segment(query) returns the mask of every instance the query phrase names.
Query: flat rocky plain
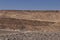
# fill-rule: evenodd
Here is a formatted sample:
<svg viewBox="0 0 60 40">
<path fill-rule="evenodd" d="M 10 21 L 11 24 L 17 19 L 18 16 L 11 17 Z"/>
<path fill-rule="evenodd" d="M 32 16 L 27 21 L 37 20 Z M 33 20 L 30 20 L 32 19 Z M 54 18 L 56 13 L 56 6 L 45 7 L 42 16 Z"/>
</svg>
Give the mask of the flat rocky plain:
<svg viewBox="0 0 60 40">
<path fill-rule="evenodd" d="M 58 10 L 43 10 L 45 11 L 41 10 L 43 11 L 39 10 L 0 10 L 0 40 L 60 40 L 60 11 Z"/>
</svg>

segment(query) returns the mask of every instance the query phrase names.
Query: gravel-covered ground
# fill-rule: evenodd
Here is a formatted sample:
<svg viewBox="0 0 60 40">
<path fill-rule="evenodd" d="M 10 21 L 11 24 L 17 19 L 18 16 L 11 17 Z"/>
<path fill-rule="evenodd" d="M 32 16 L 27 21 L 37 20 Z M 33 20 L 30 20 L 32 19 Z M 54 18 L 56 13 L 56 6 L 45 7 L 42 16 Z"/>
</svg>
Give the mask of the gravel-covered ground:
<svg viewBox="0 0 60 40">
<path fill-rule="evenodd" d="M 47 33 L 41 32 L 20 32 L 13 34 L 13 33 L 5 35 L 0 35 L 0 40 L 60 40 L 60 32 L 45 32 Z"/>
</svg>

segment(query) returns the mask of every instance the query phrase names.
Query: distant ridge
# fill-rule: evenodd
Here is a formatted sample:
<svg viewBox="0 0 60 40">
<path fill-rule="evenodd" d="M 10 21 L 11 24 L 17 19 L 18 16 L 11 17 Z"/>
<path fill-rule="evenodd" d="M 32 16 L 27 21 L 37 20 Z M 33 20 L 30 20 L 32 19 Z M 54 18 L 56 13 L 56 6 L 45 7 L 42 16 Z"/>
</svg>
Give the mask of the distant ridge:
<svg viewBox="0 0 60 40">
<path fill-rule="evenodd" d="M 59 13 L 60 10 L 0 10 L 1 11 L 25 11 L 30 12 L 28 11 L 32 12 L 30 11 L 37 12 L 35 11 L 40 12 L 57 12 L 58 11 Z"/>
</svg>

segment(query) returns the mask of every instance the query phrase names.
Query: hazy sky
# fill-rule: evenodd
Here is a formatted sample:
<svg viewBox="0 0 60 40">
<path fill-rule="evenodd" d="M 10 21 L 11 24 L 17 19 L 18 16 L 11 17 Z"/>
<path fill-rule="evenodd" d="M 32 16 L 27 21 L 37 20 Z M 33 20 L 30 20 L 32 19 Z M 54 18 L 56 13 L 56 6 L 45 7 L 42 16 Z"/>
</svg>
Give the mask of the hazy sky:
<svg viewBox="0 0 60 40">
<path fill-rule="evenodd" d="M 60 0 L 0 0 L 0 10 L 60 10 Z"/>
</svg>

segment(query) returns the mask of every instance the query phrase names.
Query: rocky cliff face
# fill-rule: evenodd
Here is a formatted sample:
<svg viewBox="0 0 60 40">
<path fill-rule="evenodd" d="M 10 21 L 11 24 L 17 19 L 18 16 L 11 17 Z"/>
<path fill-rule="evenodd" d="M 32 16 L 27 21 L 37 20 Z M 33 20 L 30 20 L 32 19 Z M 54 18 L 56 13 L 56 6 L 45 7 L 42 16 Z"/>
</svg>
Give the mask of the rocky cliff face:
<svg viewBox="0 0 60 40">
<path fill-rule="evenodd" d="M 60 32 L 60 11 L 31 11 L 31 10 L 0 10 L 0 38 L 1 40 L 25 40 L 27 39 L 30 40 L 29 38 L 31 38 L 31 40 L 36 40 L 37 39 L 37 40 L 42 40 L 43 39 L 44 40 L 44 38 L 46 38 L 45 40 L 49 39 L 47 38 L 47 35 L 50 38 L 51 37 L 51 39 L 50 40 L 55 40 L 55 37 L 56 37 L 56 40 L 60 38 L 60 37 L 59 38 L 57 38 L 58 37 L 57 35 L 60 35 L 59 32 Z M 55 37 L 49 36 L 50 34 L 49 33 L 51 33 L 51 35 L 55 36 Z M 31 33 L 34 33 L 30 36 Z M 20 36 L 22 39 L 19 38 Z M 43 36 L 40 38 L 40 36 Z M 27 33 L 26 35 L 25 33 Z M 43 35 L 42 33 L 44 33 Z M 21 36 L 20 34 L 22 34 Z M 8 37 L 6 35 L 8 35 Z M 22 36 L 24 36 L 23 38 Z M 28 37 L 29 35 L 30 37 Z M 36 36 L 36 38 L 34 36 Z M 46 37 L 44 37 L 45 35 Z M 17 35 L 16 35 L 17 32 Z M 57 34 L 57 35 L 54 34 Z M 3 35 L 3 38 L 2 35 Z M 24 32 L 22 33 L 22 32 Z M 36 33 L 36 35 L 35 34 Z M 13 36 L 15 36 L 13 37 Z M 25 36 L 27 36 L 25 37 Z M 5 37 L 7 37 L 5 38 Z M 15 38 L 15 37 L 17 37 Z M 39 37 L 39 39 L 38 38 Z M 41 39 L 41 38 L 43 38 Z M 42 35 L 41 34 L 42 34 Z M 10 36 L 11 35 L 11 36 Z M 19 35 L 19 36 L 18 35 Z M 25 36 L 24 36 L 25 35 Z M 34 36 L 33 35 L 34 35 Z M 39 35 L 39 36 L 38 36 Z M 4 39 L 3 39 L 4 38 Z M 19 38 L 19 39 L 18 38 Z M 24 39 L 25 38 L 25 39 Z"/>
<path fill-rule="evenodd" d="M 13 30 L 17 29 L 22 30 L 28 30 L 26 31 L 31 30 L 40 30 L 38 31 L 43 30 L 44 32 L 44 30 L 48 31 L 49 30 L 50 31 L 55 30 L 56 31 L 59 30 L 60 27 L 57 25 L 55 24 L 59 24 L 60 20 L 60 11 L 30 11 L 26 10 L 28 11 L 24 10 L 26 11 L 22 10 L 18 11 L 20 10 L 1 10 L 0 13 L 0 29 L 9 29 L 7 28 L 11 29 L 15 29 Z M 57 28 L 57 26 L 58 26 L 58 27 Z M 56 30 L 56 29 L 57 29 L 58 30 Z"/>
</svg>

